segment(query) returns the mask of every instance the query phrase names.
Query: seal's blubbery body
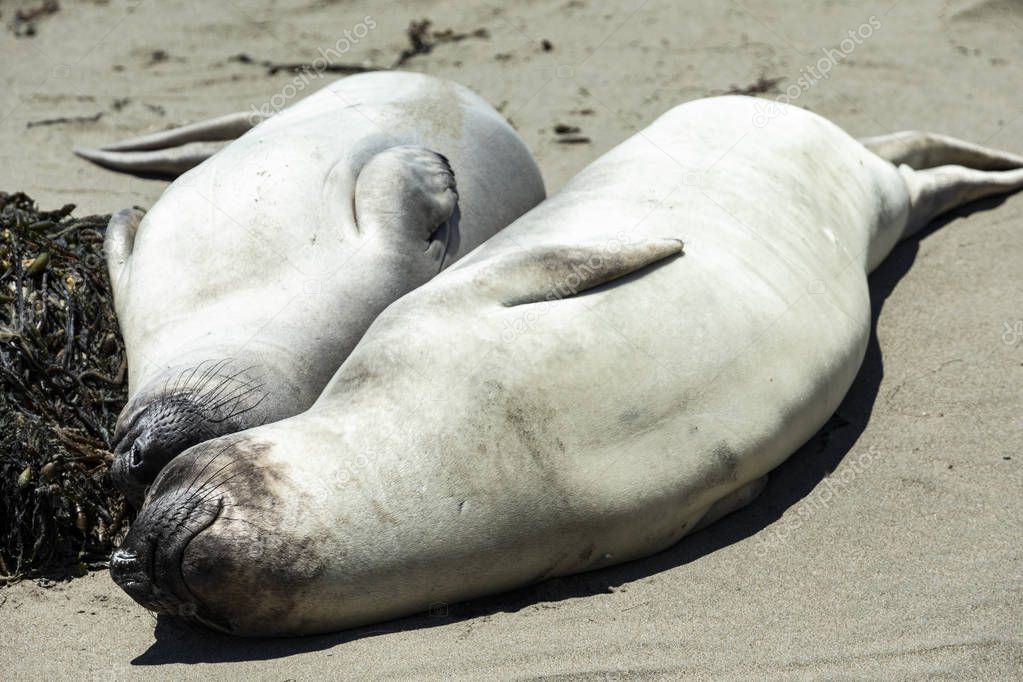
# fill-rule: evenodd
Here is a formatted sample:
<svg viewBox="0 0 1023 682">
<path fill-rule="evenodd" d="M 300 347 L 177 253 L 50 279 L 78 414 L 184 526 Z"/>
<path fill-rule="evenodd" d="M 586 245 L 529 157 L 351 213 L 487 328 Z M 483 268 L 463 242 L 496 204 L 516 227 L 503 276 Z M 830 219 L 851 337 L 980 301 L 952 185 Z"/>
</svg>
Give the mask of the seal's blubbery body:
<svg viewBox="0 0 1023 682">
<path fill-rule="evenodd" d="M 923 136 L 905 137 L 891 158 L 924 144 L 941 160 L 968 160 L 984 172 L 951 165 L 930 171 L 897 167 L 815 114 L 789 106 L 764 129 L 752 125 L 757 100 L 730 96 L 680 105 L 588 167 L 559 192 L 434 280 L 392 304 L 377 319 L 313 406 L 301 415 L 195 447 L 176 460 L 156 482 L 148 504 L 118 554 L 117 580 L 132 571 L 131 593 L 142 601 L 163 590 L 189 606 L 194 619 L 238 634 L 300 634 L 357 626 L 563 574 L 588 570 L 651 554 L 754 498 L 766 475 L 825 423 L 849 388 L 863 357 L 871 324 L 867 275 L 905 235 L 937 214 L 969 199 L 1023 187 L 1023 158 Z M 199 500 L 189 519 L 188 542 L 149 540 L 167 509 Z M 869 142 L 883 152 L 888 139 Z"/>
</svg>

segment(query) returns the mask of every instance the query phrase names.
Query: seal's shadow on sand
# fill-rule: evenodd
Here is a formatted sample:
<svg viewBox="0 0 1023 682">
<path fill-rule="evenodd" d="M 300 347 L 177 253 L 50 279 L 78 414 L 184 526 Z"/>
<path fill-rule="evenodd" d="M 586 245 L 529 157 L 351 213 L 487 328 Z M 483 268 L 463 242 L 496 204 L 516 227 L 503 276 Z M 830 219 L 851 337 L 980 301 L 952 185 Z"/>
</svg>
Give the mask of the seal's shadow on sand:
<svg viewBox="0 0 1023 682">
<path fill-rule="evenodd" d="M 906 242 L 897 246 L 883 264 L 870 276 L 872 327 L 864 362 L 850 390 L 830 421 L 789 459 L 771 473 L 766 488 L 753 503 L 656 555 L 602 570 L 550 580 L 504 594 L 451 605 L 439 605 L 429 613 L 336 634 L 286 639 L 242 639 L 214 633 L 161 616 L 157 620 L 154 644 L 131 662 L 135 665 L 159 665 L 167 663 L 209 663 L 279 658 L 306 652 L 326 649 L 357 639 L 446 624 L 498 612 L 514 612 L 531 605 L 610 592 L 613 588 L 690 562 L 753 535 L 778 520 L 787 509 L 809 495 L 839 464 L 866 428 L 883 376 L 883 362 L 875 327 L 884 302 L 915 261 L 921 239 L 959 218 L 996 207 L 1006 200 L 1006 195 L 973 203 L 938 220 Z"/>
</svg>

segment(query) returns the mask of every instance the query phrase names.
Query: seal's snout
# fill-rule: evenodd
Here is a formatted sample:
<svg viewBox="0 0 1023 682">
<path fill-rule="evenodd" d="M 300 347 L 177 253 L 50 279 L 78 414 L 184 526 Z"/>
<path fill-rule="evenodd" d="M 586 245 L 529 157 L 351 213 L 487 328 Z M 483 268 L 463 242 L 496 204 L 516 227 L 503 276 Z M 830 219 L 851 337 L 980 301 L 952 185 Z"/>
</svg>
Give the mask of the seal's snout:
<svg viewBox="0 0 1023 682">
<path fill-rule="evenodd" d="M 266 417 L 266 409 L 260 406 L 268 395 L 262 388 L 261 374 L 252 368 L 236 369 L 229 360 L 203 362 L 149 383 L 147 387 L 135 395 L 122 411 L 114 435 L 114 452 L 116 459 L 110 470 L 111 479 L 134 506 L 139 507 L 144 499 L 146 489 L 169 462 L 187 449 L 205 441 L 262 423 Z"/>
<path fill-rule="evenodd" d="M 122 547 L 113 553 L 110 562 L 110 571 L 112 579 L 136 601 L 152 610 L 160 610 L 153 595 L 152 574 L 151 566 L 135 552 Z"/>
<path fill-rule="evenodd" d="M 185 550 L 193 539 L 217 520 L 224 502 L 219 495 L 209 496 L 207 491 L 201 494 L 184 494 L 178 487 L 166 492 L 162 492 L 150 501 L 136 520 L 121 546 L 110 558 L 110 574 L 115 583 L 138 603 L 154 612 L 182 617 L 203 622 L 198 601 L 185 582 L 182 567 Z"/>
<path fill-rule="evenodd" d="M 125 410 L 125 414 L 132 414 L 115 436 L 115 461 L 110 470 L 112 480 L 134 506 L 139 507 L 143 501 L 146 488 L 173 458 L 188 448 L 218 435 L 217 422 L 209 417 L 201 405 L 183 395 L 153 400 L 140 409 Z"/>
<path fill-rule="evenodd" d="M 110 560 L 110 574 L 115 583 L 137 602 L 146 608 L 158 613 L 172 611 L 176 605 L 190 601 L 178 598 L 168 600 L 164 590 L 157 584 L 155 563 L 163 560 L 155 552 L 154 538 L 144 538 L 140 540 L 129 535 L 121 548 L 115 551 Z M 166 569 L 162 566 L 159 574 L 167 576 Z"/>
</svg>

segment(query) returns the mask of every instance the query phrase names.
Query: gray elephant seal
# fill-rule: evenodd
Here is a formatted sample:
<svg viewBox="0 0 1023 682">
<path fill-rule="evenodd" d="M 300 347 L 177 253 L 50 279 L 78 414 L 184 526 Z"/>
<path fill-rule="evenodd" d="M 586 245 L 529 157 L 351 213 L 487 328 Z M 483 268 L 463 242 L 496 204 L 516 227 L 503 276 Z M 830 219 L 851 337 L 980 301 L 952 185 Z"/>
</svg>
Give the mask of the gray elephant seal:
<svg viewBox="0 0 1023 682">
<path fill-rule="evenodd" d="M 112 577 L 134 598 L 151 609 L 180 614 L 224 631 L 247 635 L 316 633 L 366 624 L 485 594 L 649 555 L 753 499 L 766 476 L 825 423 L 849 388 L 863 357 L 871 325 L 867 275 L 899 240 L 943 211 L 983 195 L 1023 188 L 1023 158 L 924 135 L 906 136 L 893 157 L 922 145 L 932 163 L 967 162 L 979 170 L 952 165 L 925 170 L 894 166 L 822 118 L 792 106 L 765 128 L 752 126 L 757 100 L 726 96 L 678 106 L 581 172 L 566 187 L 437 278 L 387 307 L 314 404 L 302 415 L 196 446 L 175 460 L 156 481 L 141 515 L 112 561 Z M 881 151 L 890 137 L 868 143 Z"/>
<path fill-rule="evenodd" d="M 225 139 L 252 125 L 239 114 L 111 146 L 112 150 L 78 150 L 84 156 L 120 169 L 177 172 L 210 157 L 175 181 L 147 213 L 130 208 L 111 219 L 105 247 L 120 325 L 125 339 L 129 368 L 129 399 L 118 421 L 113 477 L 135 503 L 168 460 L 194 443 L 299 413 L 311 404 L 374 318 L 392 301 L 423 283 L 543 199 L 544 191 L 539 171 L 519 136 L 495 110 L 463 86 L 428 76 L 398 72 L 366 74 L 340 80 L 252 129 L 214 155 L 199 139 Z"/>
</svg>

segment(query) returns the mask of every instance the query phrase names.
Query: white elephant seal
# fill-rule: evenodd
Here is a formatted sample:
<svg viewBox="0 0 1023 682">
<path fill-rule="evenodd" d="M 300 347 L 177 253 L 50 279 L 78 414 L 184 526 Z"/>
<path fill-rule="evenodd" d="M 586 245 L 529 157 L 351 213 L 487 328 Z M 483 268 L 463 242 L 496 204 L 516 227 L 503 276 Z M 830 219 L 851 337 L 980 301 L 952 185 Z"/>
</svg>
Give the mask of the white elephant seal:
<svg viewBox="0 0 1023 682">
<path fill-rule="evenodd" d="M 423 283 L 543 199 L 544 191 L 539 171 L 523 142 L 505 120 L 476 94 L 451 82 L 416 73 L 371 73 L 343 79 L 260 124 L 175 181 L 147 214 L 132 208 L 113 216 L 105 246 L 117 313 L 127 347 L 130 397 L 118 421 L 113 477 L 136 503 L 167 460 L 197 442 L 298 413 L 310 406 L 373 319 L 392 301 Z M 226 139 L 250 125 L 240 114 L 112 146 L 120 151 L 78 151 L 118 169 L 180 171 L 211 152 L 194 139 Z"/>
<path fill-rule="evenodd" d="M 175 460 L 154 483 L 145 508 L 112 561 L 112 576 L 133 598 L 152 609 L 184 615 L 215 628 L 244 635 L 313 633 L 356 626 L 424 610 L 432 603 L 456 601 L 649 555 L 752 499 L 768 474 L 825 423 L 851 384 L 863 357 L 870 326 L 867 274 L 899 240 L 944 210 L 976 197 L 1023 187 L 1023 158 L 923 135 L 906 137 L 907 150 L 923 144 L 935 164 L 953 160 L 996 171 L 950 166 L 929 170 L 898 168 L 817 115 L 790 106 L 764 129 L 752 125 L 757 100 L 726 96 L 678 106 L 581 172 L 565 188 L 438 277 L 391 305 L 376 320 L 312 408 L 298 416 L 194 447 Z M 892 137 L 869 143 L 880 150 Z"/>
</svg>

